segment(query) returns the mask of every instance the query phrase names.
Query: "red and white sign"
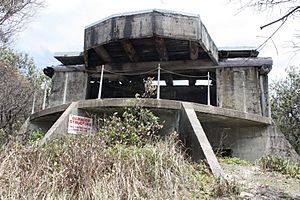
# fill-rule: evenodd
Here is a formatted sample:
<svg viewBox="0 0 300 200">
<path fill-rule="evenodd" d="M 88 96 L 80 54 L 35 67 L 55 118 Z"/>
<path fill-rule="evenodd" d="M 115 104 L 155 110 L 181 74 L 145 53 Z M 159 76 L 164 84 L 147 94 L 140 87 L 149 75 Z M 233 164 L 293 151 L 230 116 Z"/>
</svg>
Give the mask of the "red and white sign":
<svg viewBox="0 0 300 200">
<path fill-rule="evenodd" d="M 92 131 L 92 119 L 90 118 L 74 115 L 70 114 L 69 116 L 68 125 L 68 133 L 73 134 L 80 134 L 91 133 Z"/>
</svg>

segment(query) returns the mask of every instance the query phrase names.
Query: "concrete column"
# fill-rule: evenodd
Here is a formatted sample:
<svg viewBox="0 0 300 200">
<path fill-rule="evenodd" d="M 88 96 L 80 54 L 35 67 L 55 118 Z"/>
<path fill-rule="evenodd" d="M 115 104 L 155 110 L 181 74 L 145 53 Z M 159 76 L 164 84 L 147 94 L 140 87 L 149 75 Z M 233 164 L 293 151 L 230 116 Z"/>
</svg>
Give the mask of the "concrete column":
<svg viewBox="0 0 300 200">
<path fill-rule="evenodd" d="M 158 73 L 157 86 L 157 99 L 160 99 L 160 62 L 158 65 Z"/>
<path fill-rule="evenodd" d="M 101 99 L 102 90 L 103 84 L 103 77 L 104 69 L 104 65 L 102 65 L 100 79 L 99 88 L 98 95 L 98 99 Z"/>
<path fill-rule="evenodd" d="M 66 73 L 65 76 L 64 92 L 63 95 L 63 104 L 67 103 L 66 102 L 67 89 L 68 85 L 68 72 L 64 72 Z"/>
</svg>

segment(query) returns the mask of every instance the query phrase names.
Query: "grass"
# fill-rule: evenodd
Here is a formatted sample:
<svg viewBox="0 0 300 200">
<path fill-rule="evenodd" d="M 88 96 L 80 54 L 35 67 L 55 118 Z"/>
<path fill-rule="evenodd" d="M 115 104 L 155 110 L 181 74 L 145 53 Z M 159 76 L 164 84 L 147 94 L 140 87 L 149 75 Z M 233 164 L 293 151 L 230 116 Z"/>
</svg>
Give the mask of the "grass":
<svg viewBox="0 0 300 200">
<path fill-rule="evenodd" d="M 93 119 L 99 121 L 98 133 L 86 135 L 68 135 L 41 146 L 37 142 L 44 134 L 40 131 L 33 131 L 23 143 L 9 143 L 9 146 L 3 146 L 0 150 L 0 199 L 123 199 L 209 199 L 219 196 L 238 195 L 241 187 L 235 182 L 213 178 L 206 164 L 192 162 L 185 153 L 176 136 L 172 134 L 165 138 L 160 138 L 158 133 L 162 127 L 158 118 L 150 111 L 138 106 L 134 106 L 119 114 L 117 113 L 105 119 L 99 119 L 96 115 Z"/>
<path fill-rule="evenodd" d="M 54 141 L 54 142 L 44 146 L 24 146 L 16 143 L 8 148 L 2 148 L 0 155 L 0 199 L 61 199 L 65 198 L 90 199 L 124 199 L 141 198 L 152 199 L 173 198 L 177 199 L 188 198 L 201 198 L 209 193 L 206 187 L 207 183 L 211 181 L 212 176 L 204 171 L 205 167 L 199 164 L 193 164 L 186 160 L 184 156 L 176 146 L 175 139 L 169 138 L 166 140 L 148 144 L 142 147 L 121 145 L 106 146 L 94 135 L 86 136 L 70 137 Z"/>
<path fill-rule="evenodd" d="M 172 135 L 164 139 L 149 143 L 143 146 L 128 145 L 118 144 L 109 146 L 102 142 L 98 135 L 75 136 L 66 137 L 43 146 L 14 144 L 9 147 L 2 148 L 0 154 L 0 199 L 7 199 L 127 199 L 209 199 L 213 196 L 231 195 L 235 195 L 239 193 L 238 184 L 213 178 L 206 165 L 202 163 L 194 163 L 188 160 L 178 145 L 177 139 Z"/>
<path fill-rule="evenodd" d="M 247 166 L 252 165 L 252 163 L 248 161 L 240 159 L 241 158 L 233 157 L 222 157 L 224 158 L 219 158 L 219 161 L 226 164 L 237 165 Z"/>
<path fill-rule="evenodd" d="M 300 180 L 300 165 L 298 164 L 291 164 L 289 161 L 289 160 L 276 156 L 264 156 L 260 159 L 256 161 L 257 165 L 258 165 L 264 170 L 280 172 L 281 173 L 290 176 L 290 177 L 298 179 L 299 182 Z"/>
</svg>

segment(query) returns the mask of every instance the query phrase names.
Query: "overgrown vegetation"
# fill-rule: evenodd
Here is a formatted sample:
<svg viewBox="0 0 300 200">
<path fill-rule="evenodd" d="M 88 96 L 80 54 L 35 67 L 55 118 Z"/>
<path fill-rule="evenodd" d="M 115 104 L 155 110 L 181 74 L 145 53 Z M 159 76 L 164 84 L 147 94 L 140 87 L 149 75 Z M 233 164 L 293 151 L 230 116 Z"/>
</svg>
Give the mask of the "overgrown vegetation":
<svg viewBox="0 0 300 200">
<path fill-rule="evenodd" d="M 237 195 L 240 191 L 240 185 L 234 182 L 224 180 L 214 179 L 204 163 L 195 163 L 189 160 L 183 151 L 176 134 L 171 134 L 165 138 L 159 138 L 157 133 L 162 126 L 158 118 L 150 111 L 139 106 L 126 109 L 121 115 L 116 114 L 106 119 L 102 119 L 103 125 L 96 134 L 82 135 L 67 135 L 42 146 L 35 143 L 43 134 L 39 131 L 34 131 L 27 139 L 27 145 L 16 143 L 3 147 L 0 151 L 0 199 L 128 199 L 208 199 L 217 196 Z"/>
<path fill-rule="evenodd" d="M 33 130 L 25 139 L 25 144 L 29 145 L 33 145 L 34 144 L 44 137 L 45 133 L 42 131 L 38 129 L 39 130 Z"/>
<path fill-rule="evenodd" d="M 283 174 L 287 175 L 291 177 L 296 178 L 300 181 L 300 167 L 299 165 L 291 164 L 289 161 L 289 160 L 279 157 L 275 156 L 265 156 L 263 157 L 257 161 L 257 163 L 262 169 L 266 170 L 279 172 Z"/>
<path fill-rule="evenodd" d="M 299 131 L 300 133 L 300 71 L 295 68 L 289 68 L 287 72 L 287 78 L 280 80 L 274 82 L 271 86 L 272 92 L 271 96 L 271 100 L 272 118 L 274 119 L 275 123 L 295 149 L 297 153 L 300 153 L 300 136 Z"/>
<path fill-rule="evenodd" d="M 221 158 L 220 160 L 222 163 L 231 164 L 246 166 L 252 165 L 251 164 L 251 162 L 244 160 L 241 159 L 236 157 L 223 157 L 225 158 Z"/>
<path fill-rule="evenodd" d="M 172 136 L 154 143 L 150 142 L 142 147 L 119 144 L 107 146 L 102 140 L 101 135 L 91 135 L 71 136 L 57 140 L 44 146 L 23 146 L 16 143 L 9 148 L 1 148 L 0 161 L 2 163 L 0 167 L 0 195 L 1 199 L 18 199 L 22 196 L 27 199 L 40 199 L 47 198 L 54 199 L 71 198 L 88 199 L 124 199 L 141 198 L 154 199 L 175 198 L 179 199 L 186 198 L 201 198 L 210 194 L 208 185 L 213 178 L 204 171 L 205 167 L 199 164 L 193 164 L 186 160 L 179 147 L 177 148 L 175 138 Z"/>
</svg>

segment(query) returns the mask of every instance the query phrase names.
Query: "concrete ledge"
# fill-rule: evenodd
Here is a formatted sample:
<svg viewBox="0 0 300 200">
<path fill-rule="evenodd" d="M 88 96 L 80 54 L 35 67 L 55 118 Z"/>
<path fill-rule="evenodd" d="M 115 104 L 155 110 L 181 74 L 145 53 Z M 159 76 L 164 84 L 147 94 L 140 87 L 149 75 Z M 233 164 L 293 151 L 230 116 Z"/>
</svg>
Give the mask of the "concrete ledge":
<svg viewBox="0 0 300 200">
<path fill-rule="evenodd" d="M 83 100 L 78 102 L 78 109 L 90 109 L 113 108 L 126 107 L 135 105 L 141 105 L 147 108 L 160 109 L 180 110 L 181 108 L 182 101 L 169 100 L 159 99 L 161 100 L 153 99 L 146 99 L 124 98 L 110 98 L 106 99 L 101 99 Z M 202 114 L 207 114 L 205 121 L 213 121 L 225 119 L 230 120 L 234 120 L 235 122 L 239 122 L 251 125 L 251 124 L 260 125 L 271 125 L 271 118 L 265 117 L 259 115 L 247 113 L 239 111 L 223 108 L 212 106 L 202 105 L 204 104 L 191 103 L 194 109 L 198 116 Z M 54 107 L 40 111 L 31 115 L 30 120 L 34 120 L 40 117 L 57 113 L 58 112 L 63 112 L 67 108 L 69 104 L 66 104 Z"/>
<path fill-rule="evenodd" d="M 49 115 L 60 112 L 63 112 L 69 107 L 70 103 L 66 103 L 68 104 L 64 104 L 60 105 L 45 109 L 46 110 L 42 110 L 34 113 L 30 116 L 30 121 L 34 120 L 38 118 L 43 117 L 47 115 Z"/>
</svg>

